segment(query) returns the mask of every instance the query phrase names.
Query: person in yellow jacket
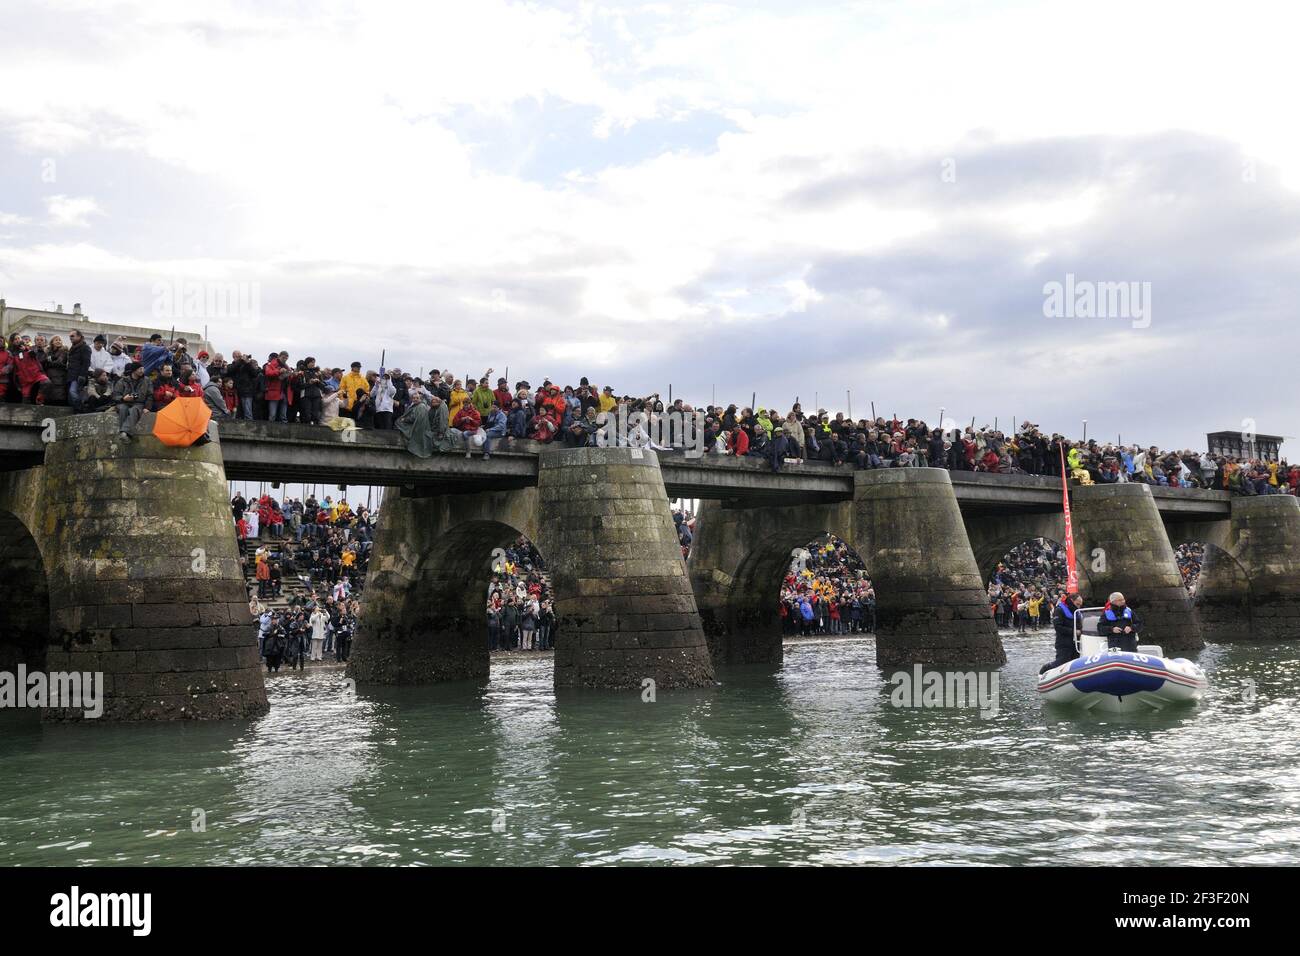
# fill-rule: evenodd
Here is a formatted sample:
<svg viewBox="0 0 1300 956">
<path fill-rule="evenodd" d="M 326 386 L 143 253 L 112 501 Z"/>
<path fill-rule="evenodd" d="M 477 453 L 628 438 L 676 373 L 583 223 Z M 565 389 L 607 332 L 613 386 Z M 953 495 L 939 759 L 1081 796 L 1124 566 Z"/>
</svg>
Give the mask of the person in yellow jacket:
<svg viewBox="0 0 1300 956">
<path fill-rule="evenodd" d="M 773 424 L 766 410 L 760 408 L 757 412 L 757 424 L 764 430 L 767 440 L 771 441 L 773 430 Z"/>
<path fill-rule="evenodd" d="M 470 393 L 466 391 L 461 380 L 455 380 L 450 394 L 448 403 L 449 421 L 454 420 L 456 415 L 460 409 L 470 397 Z"/>
<path fill-rule="evenodd" d="M 369 392 L 369 385 L 367 379 L 361 372 L 361 362 L 352 362 L 350 371 L 344 374 L 340 380 L 340 408 L 350 412 L 361 394 Z"/>
<path fill-rule="evenodd" d="M 605 386 L 599 399 L 599 412 L 609 413 L 616 411 L 618 403 L 613 394 L 613 388 L 609 385 Z"/>
<path fill-rule="evenodd" d="M 1040 618 L 1040 610 L 1044 598 L 1040 595 L 1036 594 L 1028 600 L 1028 611 L 1030 624 L 1035 630 L 1038 629 Z"/>
</svg>

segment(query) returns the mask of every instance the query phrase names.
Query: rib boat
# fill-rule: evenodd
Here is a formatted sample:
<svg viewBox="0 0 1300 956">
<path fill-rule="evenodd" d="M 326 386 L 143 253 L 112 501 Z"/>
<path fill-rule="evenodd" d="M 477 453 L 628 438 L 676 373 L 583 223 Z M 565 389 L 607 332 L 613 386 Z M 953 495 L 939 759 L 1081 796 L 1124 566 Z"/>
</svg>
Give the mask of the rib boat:
<svg viewBox="0 0 1300 956">
<path fill-rule="evenodd" d="M 1169 706 L 1190 704 L 1200 700 L 1209 686 L 1204 672 L 1197 664 L 1183 658 L 1166 658 L 1159 645 L 1139 645 L 1136 653 L 1110 649 L 1104 636 L 1094 633 L 1099 618 L 1105 608 L 1079 608 L 1074 615 L 1075 645 L 1081 655 L 1076 659 L 1044 673 L 1039 677 L 1038 688 L 1041 699 L 1048 703 L 1089 711 L 1120 713 L 1159 711 Z"/>
</svg>

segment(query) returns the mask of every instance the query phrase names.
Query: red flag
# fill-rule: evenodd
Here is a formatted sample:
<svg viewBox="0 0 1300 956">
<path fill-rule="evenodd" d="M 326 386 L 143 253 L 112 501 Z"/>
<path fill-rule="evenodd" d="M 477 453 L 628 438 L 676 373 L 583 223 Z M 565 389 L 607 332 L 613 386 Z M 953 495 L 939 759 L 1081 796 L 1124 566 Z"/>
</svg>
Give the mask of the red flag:
<svg viewBox="0 0 1300 956">
<path fill-rule="evenodd" d="M 1063 444 L 1059 447 L 1061 459 L 1063 505 L 1065 540 L 1068 568 L 1067 573 L 1067 594 L 1073 594 L 1078 593 L 1078 577 L 1072 531 L 1072 524 L 1068 491 L 1068 481 Z"/>
</svg>

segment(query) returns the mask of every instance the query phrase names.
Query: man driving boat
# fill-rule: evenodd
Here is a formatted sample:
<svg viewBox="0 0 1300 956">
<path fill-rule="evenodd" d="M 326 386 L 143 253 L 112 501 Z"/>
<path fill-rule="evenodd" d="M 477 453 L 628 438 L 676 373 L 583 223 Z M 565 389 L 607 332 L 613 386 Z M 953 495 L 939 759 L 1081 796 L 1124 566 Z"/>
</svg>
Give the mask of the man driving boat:
<svg viewBox="0 0 1300 956">
<path fill-rule="evenodd" d="M 1141 623 L 1137 616 L 1126 604 L 1126 599 L 1122 593 L 1116 591 L 1110 595 L 1107 607 L 1098 620 L 1097 631 L 1098 635 L 1106 637 L 1109 648 L 1130 652 L 1136 652 L 1138 635 L 1141 629 Z"/>
</svg>

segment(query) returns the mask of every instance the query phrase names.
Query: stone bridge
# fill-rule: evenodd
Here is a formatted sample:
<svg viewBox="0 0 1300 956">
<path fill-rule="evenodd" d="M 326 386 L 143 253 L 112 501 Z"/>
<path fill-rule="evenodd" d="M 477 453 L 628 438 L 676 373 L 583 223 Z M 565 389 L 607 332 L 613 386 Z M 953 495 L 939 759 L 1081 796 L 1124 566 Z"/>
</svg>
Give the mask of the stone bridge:
<svg viewBox="0 0 1300 956">
<path fill-rule="evenodd" d="M 107 682 L 106 716 L 115 719 L 255 717 L 268 707 L 228 504 L 227 478 L 389 485 L 349 671 L 358 682 L 409 683 L 484 678 L 489 674 L 484 605 L 491 552 L 524 533 L 538 546 L 551 568 L 560 628 L 555 657 L 556 687 L 638 687 L 648 677 L 664 688 L 708 684 L 721 663 L 780 663 L 781 643 L 775 596 L 792 549 L 832 531 L 858 551 L 878 588 L 877 662 L 881 665 L 996 666 L 1006 660 L 984 596 L 987 578 L 1008 549 L 1032 537 L 1062 538 L 1059 483 L 1055 479 L 910 469 L 859 471 L 810 462 L 774 473 L 760 460 L 686 456 L 624 448 L 563 449 L 508 442 L 488 461 L 449 454 L 421 460 L 406 453 L 398 435 L 257 422 L 215 422 L 203 447 L 170 449 L 152 439 L 148 415 L 129 444 L 117 439 L 114 415 L 69 415 L 63 410 L 0 405 L 0 571 L 11 586 L 0 643 L 0 671 L 22 662 L 49 670 L 101 671 Z M 1093 601 L 1123 589 L 1148 622 L 1148 636 L 1178 654 L 1211 641 L 1300 638 L 1300 505 L 1291 497 L 1231 499 L 1224 493 L 1121 485 L 1071 488 L 1081 584 Z M 682 561 L 668 504 L 670 497 L 704 498 L 690 563 Z M 1176 543 L 1205 541 L 1208 554 L 1195 607 L 1184 591 L 1173 553 Z M 78 712 L 51 711 L 46 717 L 76 719 Z"/>
</svg>

